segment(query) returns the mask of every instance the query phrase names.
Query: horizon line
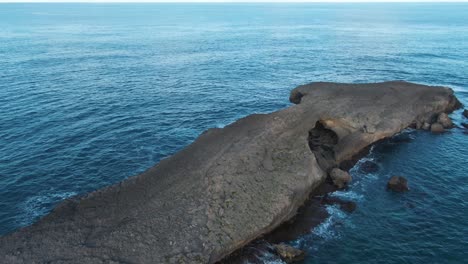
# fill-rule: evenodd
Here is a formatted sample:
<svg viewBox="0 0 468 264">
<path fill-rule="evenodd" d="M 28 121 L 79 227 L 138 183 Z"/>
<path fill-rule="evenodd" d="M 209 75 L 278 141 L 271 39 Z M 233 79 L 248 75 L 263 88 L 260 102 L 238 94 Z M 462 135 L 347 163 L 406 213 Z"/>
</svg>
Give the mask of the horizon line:
<svg viewBox="0 0 468 264">
<path fill-rule="evenodd" d="M 258 0 L 254 1 L 244 0 L 137 0 L 139 1 L 124 0 L 52 0 L 0 0 L 0 4 L 5 3 L 67 3 L 119 3 L 137 4 L 142 3 L 182 3 L 180 4 L 189 3 L 242 3 L 246 4 L 251 3 L 253 4 L 258 3 L 284 4 L 305 3 L 448 3 L 468 3 L 468 0 L 448 0 L 450 1 L 442 0 L 393 0 L 297 0 L 293 1 L 277 0 Z"/>
</svg>

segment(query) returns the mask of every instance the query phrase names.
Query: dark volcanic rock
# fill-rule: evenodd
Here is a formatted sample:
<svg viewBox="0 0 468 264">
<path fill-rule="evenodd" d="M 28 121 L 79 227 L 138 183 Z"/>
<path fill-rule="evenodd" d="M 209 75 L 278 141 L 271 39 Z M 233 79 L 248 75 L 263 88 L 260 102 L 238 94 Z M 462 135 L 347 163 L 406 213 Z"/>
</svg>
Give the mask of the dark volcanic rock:
<svg viewBox="0 0 468 264">
<path fill-rule="evenodd" d="M 354 212 L 357 206 L 355 202 L 351 201 L 342 200 L 342 199 L 335 197 L 331 197 L 327 195 L 322 200 L 322 204 L 329 204 L 338 205 L 342 210 L 347 212 L 350 213 Z"/>
<path fill-rule="evenodd" d="M 432 116 L 452 111 L 460 105 L 450 88 L 427 86 L 398 81 L 370 84 L 314 83 L 298 87 L 291 92 L 291 101 L 300 104 L 269 114 L 256 114 L 241 119 L 221 129 L 211 129 L 202 134 L 189 146 L 141 174 L 84 196 L 60 204 L 49 214 L 33 225 L 0 238 L 0 260 L 7 264 L 34 263 L 213 263 L 293 218 L 313 190 L 324 182 L 329 170 L 352 158 L 373 143 L 396 134 L 416 121 L 427 122 Z"/>
<path fill-rule="evenodd" d="M 336 186 L 341 189 L 348 185 L 348 183 L 350 183 L 352 179 L 351 175 L 347 172 L 337 168 L 333 168 L 330 173 L 330 177 L 332 180 L 335 186 Z"/>
<path fill-rule="evenodd" d="M 281 258 L 281 259 L 287 263 L 292 263 L 304 259 L 305 255 L 306 255 L 304 251 L 300 250 L 288 245 L 284 244 L 278 244 L 273 246 L 275 247 L 277 253 Z"/>
<path fill-rule="evenodd" d="M 401 176 L 392 176 L 388 182 L 387 185 L 387 189 L 397 192 L 404 192 L 409 191 L 407 180 L 407 179 Z"/>
<path fill-rule="evenodd" d="M 441 133 L 445 131 L 443 125 L 442 125 L 438 123 L 435 123 L 431 125 L 431 132 L 436 133 Z"/>
</svg>

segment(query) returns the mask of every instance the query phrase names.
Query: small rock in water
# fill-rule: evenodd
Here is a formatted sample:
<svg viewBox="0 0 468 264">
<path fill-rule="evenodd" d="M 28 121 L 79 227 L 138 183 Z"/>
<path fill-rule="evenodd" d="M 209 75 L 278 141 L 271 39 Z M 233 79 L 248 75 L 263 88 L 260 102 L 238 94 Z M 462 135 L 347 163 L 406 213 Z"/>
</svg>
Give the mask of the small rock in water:
<svg viewBox="0 0 468 264">
<path fill-rule="evenodd" d="M 331 178 L 335 186 L 336 186 L 341 189 L 342 188 L 344 188 L 352 179 L 351 175 L 347 172 L 337 168 L 335 168 L 331 170 L 330 175 Z"/>
<path fill-rule="evenodd" d="M 305 252 L 285 244 L 277 244 L 273 246 L 275 247 L 277 253 L 281 258 L 281 259 L 287 263 L 291 263 L 302 260 L 305 258 Z"/>
<path fill-rule="evenodd" d="M 453 125 L 452 121 L 449 116 L 445 113 L 442 113 L 438 116 L 437 123 L 441 124 L 444 128 L 449 128 L 453 127 Z"/>
<path fill-rule="evenodd" d="M 435 123 L 431 125 L 431 132 L 436 133 L 441 133 L 445 131 L 443 125 L 442 125 L 438 123 Z"/>
<path fill-rule="evenodd" d="M 368 174 L 369 173 L 374 173 L 378 171 L 379 169 L 379 167 L 375 162 L 368 160 L 364 162 L 359 166 L 359 171 L 362 173 Z"/>
<path fill-rule="evenodd" d="M 397 192 L 404 192 L 409 191 L 408 182 L 407 184 L 407 179 L 401 176 L 392 176 L 388 182 L 387 185 L 387 189 Z"/>
<path fill-rule="evenodd" d="M 468 123 L 461 123 L 462 126 L 468 129 Z"/>
<path fill-rule="evenodd" d="M 468 118 L 468 111 L 466 108 L 463 112 L 463 116 L 466 118 Z"/>
</svg>

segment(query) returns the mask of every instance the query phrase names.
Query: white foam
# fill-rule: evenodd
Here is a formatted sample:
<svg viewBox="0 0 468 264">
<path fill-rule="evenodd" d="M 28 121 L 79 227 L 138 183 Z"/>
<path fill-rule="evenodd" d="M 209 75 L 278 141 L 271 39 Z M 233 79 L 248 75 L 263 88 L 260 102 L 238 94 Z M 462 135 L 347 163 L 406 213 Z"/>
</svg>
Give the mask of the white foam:
<svg viewBox="0 0 468 264">
<path fill-rule="evenodd" d="M 257 256 L 263 263 L 268 264 L 285 264 L 287 263 L 283 261 L 276 255 L 274 255 L 268 252 L 262 252 L 262 254 L 261 256 Z M 251 262 L 247 261 L 246 264 L 251 264 Z"/>
<path fill-rule="evenodd" d="M 77 192 L 63 192 L 59 193 L 50 193 L 43 195 L 38 195 L 27 198 L 21 205 L 21 210 L 22 208 L 23 213 L 19 215 L 17 221 L 22 225 L 26 225 L 30 224 L 37 218 L 42 216 L 46 214 L 50 208 L 48 208 L 47 204 L 54 204 L 69 197 L 77 195 Z"/>
<path fill-rule="evenodd" d="M 281 260 L 267 260 L 263 262 L 265 263 L 263 264 L 285 264 L 287 263 Z"/>
<path fill-rule="evenodd" d="M 314 234 L 322 238 L 327 240 L 334 239 L 339 237 L 339 234 L 333 227 L 336 223 L 344 220 L 347 216 L 347 214 L 341 210 L 335 205 L 329 205 L 331 206 L 326 206 L 326 209 L 330 216 L 322 223 L 316 227 L 312 230 L 313 234 Z"/>
<path fill-rule="evenodd" d="M 360 201 L 364 200 L 364 195 L 362 194 L 357 193 L 353 191 L 336 191 L 332 193 L 331 192 L 330 196 L 340 198 L 346 200 L 356 201 Z"/>
</svg>

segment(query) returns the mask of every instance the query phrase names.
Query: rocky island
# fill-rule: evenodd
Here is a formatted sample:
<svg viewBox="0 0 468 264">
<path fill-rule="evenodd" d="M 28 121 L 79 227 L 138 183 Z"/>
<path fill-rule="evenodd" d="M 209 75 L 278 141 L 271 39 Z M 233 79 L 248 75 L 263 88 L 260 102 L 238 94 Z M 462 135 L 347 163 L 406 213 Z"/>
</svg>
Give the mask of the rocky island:
<svg viewBox="0 0 468 264">
<path fill-rule="evenodd" d="M 269 114 L 253 114 L 221 129 L 211 129 L 203 133 L 189 146 L 143 173 L 106 188 L 62 202 L 50 213 L 34 224 L 0 238 L 0 258 L 7 263 L 214 263 L 259 237 L 268 233 L 293 217 L 312 191 L 323 182 L 334 169 L 348 167 L 373 143 L 392 136 L 408 127 L 443 130 L 444 125 L 437 121 L 448 123 L 443 114 L 461 107 L 450 88 L 421 85 L 400 81 L 362 84 L 314 83 L 297 87 L 291 92 L 290 101 L 297 105 Z"/>
</svg>

